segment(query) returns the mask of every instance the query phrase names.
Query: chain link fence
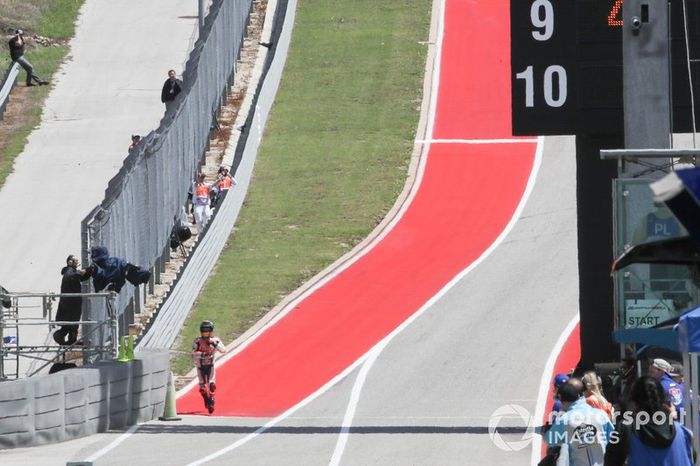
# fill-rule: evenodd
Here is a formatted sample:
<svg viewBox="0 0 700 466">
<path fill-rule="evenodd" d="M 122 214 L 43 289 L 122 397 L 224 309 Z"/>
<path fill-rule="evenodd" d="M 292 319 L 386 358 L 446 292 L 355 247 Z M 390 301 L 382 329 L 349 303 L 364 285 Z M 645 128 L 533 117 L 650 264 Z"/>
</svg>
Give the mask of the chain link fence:
<svg viewBox="0 0 700 466">
<path fill-rule="evenodd" d="M 175 217 L 186 202 L 188 192 L 196 172 L 202 163 L 213 125 L 222 101 L 235 77 L 236 67 L 252 6 L 252 0 L 214 0 L 184 70 L 182 92 L 168 106 L 158 128 L 146 135 L 125 160 L 118 174 L 109 181 L 104 200 L 82 221 L 82 263 L 89 263 L 90 247 L 105 246 L 111 254 L 152 270 L 150 292 L 169 257 L 168 241 Z M 120 334 L 126 334 L 143 299 L 142 289 L 127 285 L 121 290 L 116 303 Z M 106 317 L 106 308 L 89 302 L 83 312 L 90 321 Z M 99 338 L 104 339 L 109 337 L 103 333 Z"/>
</svg>

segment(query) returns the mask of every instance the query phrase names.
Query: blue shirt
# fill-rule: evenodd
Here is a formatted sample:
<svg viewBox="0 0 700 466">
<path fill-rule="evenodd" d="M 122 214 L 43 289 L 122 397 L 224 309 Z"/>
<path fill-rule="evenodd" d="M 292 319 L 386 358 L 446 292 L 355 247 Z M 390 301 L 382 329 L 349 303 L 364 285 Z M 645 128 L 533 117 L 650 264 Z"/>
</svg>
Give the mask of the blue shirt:
<svg viewBox="0 0 700 466">
<path fill-rule="evenodd" d="M 633 433 L 630 438 L 628 466 L 692 466 L 692 433 L 678 422 L 674 422 L 675 431 L 675 435 L 671 445 L 667 448 L 656 448 L 645 444 Z"/>
<path fill-rule="evenodd" d="M 551 428 L 547 433 L 546 438 L 547 442 L 550 447 L 562 445 L 562 451 L 568 458 L 568 466 L 603 466 L 605 449 L 612 433 L 614 428 L 606 413 L 587 404 L 585 398 L 581 397 L 580 399 L 570 404 L 567 410 L 558 417 Z"/>
<path fill-rule="evenodd" d="M 561 402 L 558 398 L 555 398 L 552 410 L 553 411 L 555 412 L 562 411 Z"/>
<path fill-rule="evenodd" d="M 681 410 L 684 409 L 683 385 L 675 382 L 671 377 L 666 374 L 664 374 L 659 380 L 669 400 L 676 408 L 680 417 L 681 414 Z"/>
</svg>

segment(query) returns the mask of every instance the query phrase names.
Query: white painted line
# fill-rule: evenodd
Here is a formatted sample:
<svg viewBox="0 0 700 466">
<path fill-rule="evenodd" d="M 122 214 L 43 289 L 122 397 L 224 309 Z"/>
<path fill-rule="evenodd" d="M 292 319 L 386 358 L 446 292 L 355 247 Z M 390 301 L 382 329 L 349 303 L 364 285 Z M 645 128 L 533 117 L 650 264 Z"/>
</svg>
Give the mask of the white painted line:
<svg viewBox="0 0 700 466">
<path fill-rule="evenodd" d="M 435 59 L 433 64 L 431 90 L 428 111 L 427 127 L 424 136 L 429 136 L 425 143 L 419 162 L 414 183 L 405 199 L 392 220 L 370 242 L 348 259 L 319 280 L 286 305 L 279 313 L 241 344 L 225 354 L 214 363 L 218 367 L 241 352 L 267 330 L 278 322 L 305 299 L 352 265 L 373 249 L 394 227 L 402 218 L 416 194 L 421 183 L 425 169 L 426 161 L 424 154 L 428 154 L 434 129 L 435 113 L 437 105 L 438 87 L 440 74 L 441 52 L 444 34 L 443 26 L 444 20 L 445 0 L 440 0 L 439 7 Z M 196 377 L 176 392 L 176 399 L 182 397 L 198 384 Z M 289 18 L 289 24 L 293 23 L 297 0 L 290 0 L 287 9 L 287 15 L 292 18 L 285 17 L 285 27 L 292 27 L 286 25 Z"/>
<path fill-rule="evenodd" d="M 137 424 L 137 425 L 132 426 L 125 432 L 116 439 L 109 444 L 92 455 L 84 460 L 86 462 L 93 462 L 107 453 L 116 447 L 134 433 L 141 426 Z"/>
<path fill-rule="evenodd" d="M 553 371 L 556 360 L 569 337 L 579 322 L 578 312 L 567 325 L 552 349 L 544 368 L 541 378 L 534 418 L 535 423 L 542 422 Z M 531 466 L 536 466 L 541 459 L 542 441 L 542 436 L 535 435 L 532 442 L 531 459 Z"/>
<path fill-rule="evenodd" d="M 434 135 L 435 117 L 437 103 L 437 99 L 439 92 L 439 86 L 441 70 L 442 53 L 442 49 L 444 38 L 444 25 L 445 9 L 446 0 L 440 0 L 438 14 L 437 33 L 435 55 L 435 59 L 433 64 L 431 90 L 430 96 L 428 124 L 426 131 L 427 141 L 432 140 Z M 430 142 L 427 142 L 428 148 L 429 148 Z"/>
<path fill-rule="evenodd" d="M 359 401 L 360 395 L 370 369 L 383 350 L 397 333 L 392 332 L 388 337 L 384 339 L 367 354 L 367 358 L 353 387 L 350 399 L 343 422 L 340 434 L 329 466 L 338 466 L 348 440 L 349 432 Z M 451 281 L 435 296 L 428 301 L 416 314 L 421 314 L 457 283 L 470 271 L 489 256 L 502 242 L 515 225 L 531 193 L 541 161 L 543 143 L 540 143 L 537 148 L 536 160 L 525 192 L 508 224 L 491 246 L 471 265 Z"/>
<path fill-rule="evenodd" d="M 417 144 L 472 144 L 476 145 L 481 144 L 514 144 L 525 143 L 534 144 L 538 143 L 538 138 L 525 138 L 521 139 L 438 139 L 422 140 L 418 139 L 414 141 Z"/>
<path fill-rule="evenodd" d="M 254 432 L 223 448 L 187 466 L 197 466 L 210 461 L 238 448 L 287 418 L 326 392 L 371 357 L 376 359 L 389 342 L 423 314 L 428 309 L 492 253 L 503 241 L 512 229 L 520 216 L 534 187 L 535 181 L 542 161 L 543 137 L 538 137 L 535 158 L 530 176 L 522 197 L 509 222 L 501 233 L 485 252 L 464 270 L 455 277 L 417 311 L 403 322 L 371 349 L 343 371 L 305 399 L 275 418 L 269 421 Z M 338 271 L 322 280 L 293 301 L 277 316 L 246 342 L 222 358 L 221 364 L 238 353 L 268 328 L 278 321 L 306 297 L 356 261 L 374 247 L 396 225 L 411 203 L 421 183 L 427 158 L 422 156 L 415 183 L 406 201 L 399 211 L 396 217 L 380 235 L 363 251 L 341 267 Z M 445 7 L 445 0 L 441 0 L 440 5 L 437 48 L 432 87 L 427 134 L 433 135 L 440 69 L 441 53 L 444 34 L 443 22 Z M 343 425 L 345 431 L 346 420 L 354 415 L 364 379 L 359 386 L 356 381 Z M 178 397 L 187 392 L 187 386 L 179 392 Z M 431 139 L 428 140 L 425 154 L 428 151 Z M 366 368 L 366 374 L 371 367 L 370 363 Z M 357 395 L 356 402 L 353 395 Z M 343 444 L 343 450 L 345 445 L 346 439 Z M 347 432 L 341 432 L 341 436 Z"/>
<path fill-rule="evenodd" d="M 414 183 L 400 208 L 393 219 L 366 246 L 344 262 L 287 304 L 279 313 L 245 341 L 235 348 L 225 354 L 215 362 L 215 366 L 220 366 L 241 352 L 267 330 L 278 322 L 305 299 L 352 265 L 369 252 L 390 232 L 403 216 L 418 190 L 425 170 L 426 157 L 421 156 Z M 425 134 L 432 136 L 437 98 L 439 76 L 440 72 L 440 59 L 443 34 L 442 28 L 445 0 L 440 0 L 440 7 L 436 56 L 433 66 L 433 78 L 429 106 L 428 126 Z M 176 399 L 182 397 L 197 385 L 197 379 L 195 378 L 176 392 Z M 290 0 L 287 11 L 295 12 L 296 7 L 296 0 Z M 426 143 L 423 154 L 428 154 L 430 144 Z"/>
<path fill-rule="evenodd" d="M 457 275 L 436 294 L 425 303 L 422 307 L 403 322 L 361 357 L 340 374 L 293 407 L 247 436 L 224 448 L 217 451 L 198 461 L 189 464 L 186 466 L 198 466 L 221 456 L 245 444 L 251 440 L 287 418 L 300 409 L 326 392 L 374 354 L 375 351 L 379 352 L 390 343 L 395 336 L 401 333 L 439 300 L 453 287 L 487 258 L 505 239 L 514 227 L 524 208 L 534 187 L 535 181 L 541 164 L 543 145 L 543 138 L 539 137 L 540 141 L 537 147 L 533 168 L 523 195 L 509 222 L 501 233 L 483 254 L 465 269 Z"/>
<path fill-rule="evenodd" d="M 370 242 L 341 264 L 286 305 L 279 313 L 245 341 L 235 348 L 225 354 L 214 363 L 218 367 L 241 352 L 267 330 L 278 322 L 296 307 L 305 299 L 336 277 L 369 252 L 390 232 L 401 219 L 410 205 L 420 186 L 425 169 L 426 157 L 421 156 L 419 162 L 414 184 L 393 219 Z M 429 108 L 428 127 L 425 133 L 432 135 L 435 111 L 437 103 L 437 88 L 436 81 L 439 81 L 439 65 L 442 42 L 442 26 L 439 26 L 439 37 L 433 73 L 434 77 Z M 176 399 L 182 397 L 197 385 L 197 379 L 195 378 L 176 392 Z M 296 10 L 296 0 L 290 0 L 288 7 L 288 15 Z M 442 18 L 445 0 L 441 0 L 441 11 L 440 18 Z M 428 153 L 430 144 L 428 143 L 424 148 L 423 155 Z M 294 18 L 292 14 L 292 22 Z"/>
<path fill-rule="evenodd" d="M 371 350 L 358 375 L 353 386 L 350 398 L 343 421 L 339 437 L 331 459 L 329 465 L 332 466 L 338 466 L 347 443 L 350 431 L 357 407 L 362 389 L 372 366 L 386 345 L 381 346 L 377 345 Z"/>
<path fill-rule="evenodd" d="M 428 107 L 428 123 L 424 134 L 429 137 L 421 141 L 425 146 L 422 153 L 415 184 L 405 204 L 397 216 L 399 218 L 405 213 L 406 209 L 411 203 L 422 181 L 426 160 L 430 150 L 430 146 L 433 139 L 436 112 L 439 90 L 441 67 L 442 48 L 444 36 L 444 21 L 446 0 L 439 0 L 439 4 L 437 16 L 437 33 L 435 55 L 431 77 L 431 86 L 430 99 Z M 367 353 L 367 359 L 358 375 L 352 390 L 350 399 L 343 422 L 340 434 L 330 462 L 331 466 L 338 466 L 349 437 L 349 432 L 359 401 L 360 395 L 370 369 L 380 354 L 391 339 L 391 333 Z M 405 323 L 413 320 L 413 315 Z M 391 224 L 392 230 L 397 222 Z M 423 312 L 419 310 L 415 315 Z"/>
<path fill-rule="evenodd" d="M 245 444 L 285 419 L 289 417 L 295 412 L 302 408 L 323 394 L 348 375 L 366 360 L 368 352 L 318 390 L 285 412 L 273 419 L 269 421 L 254 432 L 240 439 L 232 444 L 209 455 L 197 461 L 190 463 L 185 466 L 197 466 L 212 460 L 237 448 Z"/>
</svg>

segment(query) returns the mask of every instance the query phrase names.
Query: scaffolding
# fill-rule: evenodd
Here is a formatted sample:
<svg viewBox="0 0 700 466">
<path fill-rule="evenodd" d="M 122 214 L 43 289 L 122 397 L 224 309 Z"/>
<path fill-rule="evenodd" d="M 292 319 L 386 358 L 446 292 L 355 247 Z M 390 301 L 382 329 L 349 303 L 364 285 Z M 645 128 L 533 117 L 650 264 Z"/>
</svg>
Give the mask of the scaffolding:
<svg viewBox="0 0 700 466">
<path fill-rule="evenodd" d="M 0 289 L 0 381 L 15 380 L 23 376 L 30 377 L 42 372 L 50 365 L 55 372 L 54 364 L 75 364 L 76 359 L 83 364 L 89 364 L 99 360 L 116 358 L 118 350 L 118 324 L 115 302 L 117 294 L 113 292 L 89 293 L 11 293 Z M 100 300 L 106 309 L 105 320 L 53 321 L 53 306 L 58 298 L 83 298 L 84 306 L 87 300 Z M 47 340 L 53 342 L 49 335 L 53 329 L 64 325 L 77 326 L 83 330 L 77 342 L 71 345 L 46 344 Z M 37 332 L 30 332 L 28 327 L 46 326 L 48 331 L 37 336 Z M 21 362 L 27 360 L 27 372 L 20 373 Z"/>
</svg>

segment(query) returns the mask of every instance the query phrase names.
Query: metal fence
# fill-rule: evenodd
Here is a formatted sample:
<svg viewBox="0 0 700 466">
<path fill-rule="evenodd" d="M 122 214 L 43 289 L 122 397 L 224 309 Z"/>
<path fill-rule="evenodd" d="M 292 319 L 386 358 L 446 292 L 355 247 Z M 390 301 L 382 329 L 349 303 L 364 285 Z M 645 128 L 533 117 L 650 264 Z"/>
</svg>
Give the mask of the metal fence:
<svg viewBox="0 0 700 466">
<path fill-rule="evenodd" d="M 187 259 L 187 265 L 178 276 L 154 319 L 150 323 L 136 348 L 136 352 L 151 349 L 170 348 L 175 341 L 190 311 L 227 241 L 241 211 L 252 177 L 253 169 L 265 127 L 281 78 L 286 59 L 295 17 L 296 0 L 274 0 L 267 3 L 264 25 L 254 66 L 257 71 L 249 80 L 245 97 L 237 112 L 235 127 L 246 129 L 232 135 L 229 148 L 224 155 L 223 164 L 232 167 L 239 184 L 227 193 L 217 206 L 214 215 L 208 224 L 206 234 Z"/>
<path fill-rule="evenodd" d="M 111 256 L 123 257 L 132 263 L 153 269 L 155 280 L 168 257 L 168 240 L 175 216 L 186 202 L 188 190 L 204 156 L 212 127 L 221 102 L 234 78 L 236 62 L 239 56 L 252 6 L 252 0 L 214 0 L 197 41 L 185 66 L 182 91 L 167 108 L 158 128 L 147 135 L 125 160 L 118 174 L 109 181 L 104 200 L 82 222 L 82 251 L 84 264 L 89 261 L 89 251 L 92 246 L 106 246 Z M 116 305 L 120 321 L 120 333 L 125 334 L 133 320 L 133 312 L 142 299 L 138 289 L 127 284 L 120 292 Z M 96 320 L 105 317 L 106 309 L 91 304 L 85 311 L 89 319 Z"/>
</svg>

